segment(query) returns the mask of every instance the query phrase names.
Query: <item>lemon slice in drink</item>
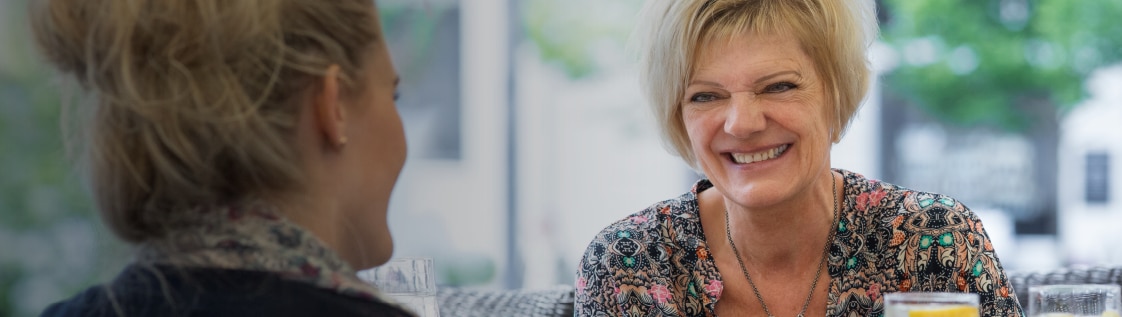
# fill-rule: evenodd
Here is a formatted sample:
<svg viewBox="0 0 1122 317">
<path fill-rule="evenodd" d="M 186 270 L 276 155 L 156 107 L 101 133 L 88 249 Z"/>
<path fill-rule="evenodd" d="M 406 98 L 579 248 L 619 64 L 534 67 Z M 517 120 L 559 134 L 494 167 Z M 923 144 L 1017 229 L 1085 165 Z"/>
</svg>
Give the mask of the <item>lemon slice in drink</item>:
<svg viewBox="0 0 1122 317">
<path fill-rule="evenodd" d="M 951 307 L 929 308 L 914 308 L 909 311 L 908 317 L 978 317 L 979 315 L 977 307 L 967 306 L 953 306 Z"/>
</svg>

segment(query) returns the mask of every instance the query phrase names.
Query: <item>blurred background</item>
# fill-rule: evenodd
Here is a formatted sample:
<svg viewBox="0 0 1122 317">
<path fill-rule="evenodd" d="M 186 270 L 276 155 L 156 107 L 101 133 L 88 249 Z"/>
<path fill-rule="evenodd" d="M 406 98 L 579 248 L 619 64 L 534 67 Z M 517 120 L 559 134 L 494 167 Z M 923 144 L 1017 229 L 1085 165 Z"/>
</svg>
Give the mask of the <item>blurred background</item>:
<svg viewBox="0 0 1122 317">
<path fill-rule="evenodd" d="M 535 288 L 571 283 L 584 247 L 601 228 L 653 203 L 684 193 L 699 176 L 664 150 L 638 88 L 635 58 L 626 45 L 642 0 L 379 0 L 395 63 L 403 79 L 399 104 L 411 150 L 389 211 L 398 255 L 434 257 L 439 284 L 483 288 Z M 960 199 L 981 216 L 1006 270 L 1038 271 L 1066 267 L 1122 264 L 1122 144 L 1122 0 L 879 0 L 882 35 L 870 53 L 878 79 L 849 133 L 834 150 L 832 165 L 914 189 L 944 193 Z M 98 220 L 80 174 L 67 159 L 61 136 L 59 102 L 64 96 L 28 38 L 25 0 L 0 0 L 0 316 L 32 316 L 48 304 L 115 275 L 131 254 Z"/>
</svg>

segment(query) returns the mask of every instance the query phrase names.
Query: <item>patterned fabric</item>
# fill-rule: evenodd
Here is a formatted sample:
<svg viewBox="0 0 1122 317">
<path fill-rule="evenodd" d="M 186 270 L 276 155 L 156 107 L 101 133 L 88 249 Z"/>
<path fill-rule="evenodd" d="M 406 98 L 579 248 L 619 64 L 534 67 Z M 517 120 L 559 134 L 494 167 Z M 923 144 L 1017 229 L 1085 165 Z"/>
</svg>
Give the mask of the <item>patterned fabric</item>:
<svg viewBox="0 0 1122 317">
<path fill-rule="evenodd" d="M 844 176 L 844 202 L 835 237 L 829 249 L 828 270 L 831 279 L 827 303 L 827 316 L 884 316 L 883 294 L 893 292 L 924 291 L 967 292 L 980 294 L 980 315 L 1019 317 L 1023 314 L 980 221 L 968 208 L 950 197 L 915 191 L 874 180 L 843 170 L 835 170 Z M 660 202 L 611 225 L 599 233 L 586 250 L 578 270 L 575 295 L 576 316 L 715 316 L 714 309 L 722 294 L 723 284 L 701 228 L 697 194 L 712 187 L 708 180 L 699 180 L 691 191 L 676 198 Z"/>
<path fill-rule="evenodd" d="M 155 264 L 181 267 L 231 269 L 269 272 L 277 274 L 286 279 L 304 282 L 345 295 L 389 303 L 395 303 L 372 286 L 360 280 L 353 269 L 311 233 L 283 218 L 275 208 L 265 204 L 253 203 L 239 206 L 212 208 L 200 208 L 190 212 L 177 213 L 161 222 L 173 229 L 164 238 L 140 244 L 136 260 L 143 264 Z"/>
</svg>

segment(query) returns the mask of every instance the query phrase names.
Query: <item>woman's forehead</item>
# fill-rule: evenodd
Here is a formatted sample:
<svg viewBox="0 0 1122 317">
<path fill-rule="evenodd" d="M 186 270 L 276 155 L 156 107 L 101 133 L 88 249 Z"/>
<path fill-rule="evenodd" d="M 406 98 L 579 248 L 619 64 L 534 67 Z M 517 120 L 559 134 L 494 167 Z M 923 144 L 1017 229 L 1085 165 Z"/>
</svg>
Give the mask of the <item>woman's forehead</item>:
<svg viewBox="0 0 1122 317">
<path fill-rule="evenodd" d="M 764 32 L 760 31 L 725 35 L 718 37 L 712 37 L 697 44 L 690 59 L 690 68 L 696 70 L 704 64 L 722 56 L 731 53 L 745 56 L 759 52 L 772 52 L 780 51 L 792 58 L 806 54 L 801 41 L 791 33 L 771 32 Z"/>
</svg>

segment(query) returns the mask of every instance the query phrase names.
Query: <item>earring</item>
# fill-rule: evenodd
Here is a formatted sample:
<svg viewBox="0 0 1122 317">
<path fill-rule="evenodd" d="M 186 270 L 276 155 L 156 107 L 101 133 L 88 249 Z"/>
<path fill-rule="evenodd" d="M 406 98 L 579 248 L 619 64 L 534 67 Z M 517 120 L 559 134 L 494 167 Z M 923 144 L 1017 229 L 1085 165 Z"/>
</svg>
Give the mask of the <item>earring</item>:
<svg viewBox="0 0 1122 317">
<path fill-rule="evenodd" d="M 347 138 L 345 136 L 341 136 L 336 143 L 337 143 L 337 146 L 341 147 L 345 146 L 347 142 Z"/>
</svg>

